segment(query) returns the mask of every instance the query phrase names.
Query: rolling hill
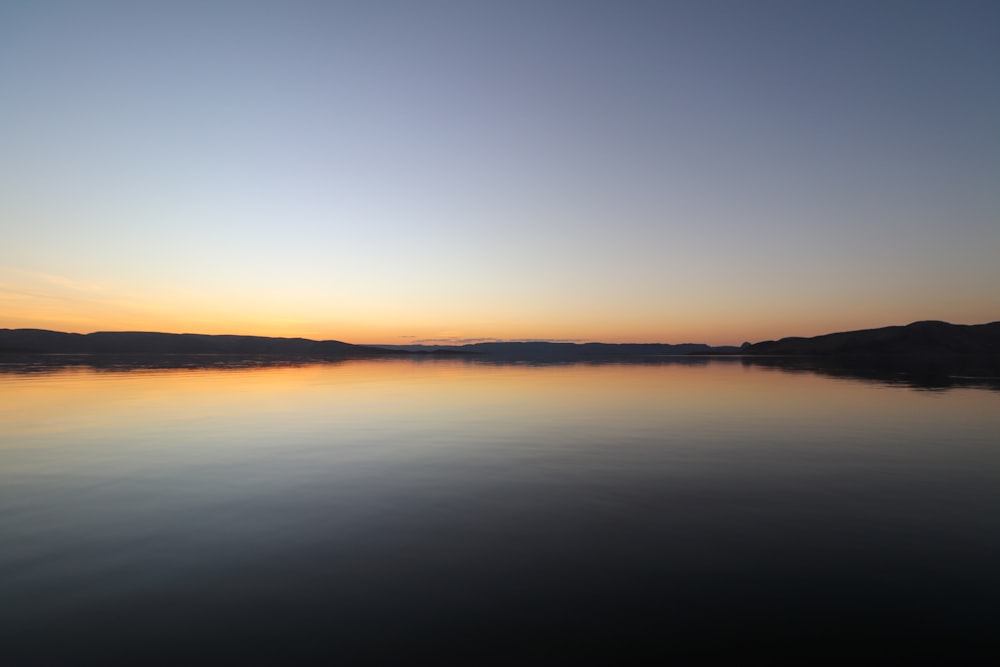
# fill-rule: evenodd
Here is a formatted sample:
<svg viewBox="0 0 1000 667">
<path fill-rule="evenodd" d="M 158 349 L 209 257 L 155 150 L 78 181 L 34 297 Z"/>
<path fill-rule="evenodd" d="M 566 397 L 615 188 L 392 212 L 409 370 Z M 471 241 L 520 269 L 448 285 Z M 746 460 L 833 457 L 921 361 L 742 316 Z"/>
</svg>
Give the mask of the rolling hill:
<svg viewBox="0 0 1000 667">
<path fill-rule="evenodd" d="M 1000 322 L 976 325 L 959 325 L 938 321 L 920 321 L 907 325 L 834 333 L 809 338 L 793 337 L 744 345 L 738 353 L 748 355 L 865 357 L 897 357 L 930 358 L 1000 355 Z"/>
</svg>

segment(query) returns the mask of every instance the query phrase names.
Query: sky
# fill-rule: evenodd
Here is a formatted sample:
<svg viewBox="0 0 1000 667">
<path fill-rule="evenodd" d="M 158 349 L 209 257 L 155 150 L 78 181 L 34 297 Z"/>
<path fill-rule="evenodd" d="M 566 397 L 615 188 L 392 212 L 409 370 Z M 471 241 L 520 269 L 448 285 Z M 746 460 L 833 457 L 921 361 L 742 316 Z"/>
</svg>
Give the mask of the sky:
<svg viewBox="0 0 1000 667">
<path fill-rule="evenodd" d="M 727 344 L 937 319 L 970 325 L 1000 318 L 1000 3 L 954 0 L 938 2 L 616 1 L 207 1 L 135 2 L 6 0 L 0 4 L 0 327 L 71 331 L 130 330 L 294 336 L 382 344 L 532 339 Z"/>
</svg>

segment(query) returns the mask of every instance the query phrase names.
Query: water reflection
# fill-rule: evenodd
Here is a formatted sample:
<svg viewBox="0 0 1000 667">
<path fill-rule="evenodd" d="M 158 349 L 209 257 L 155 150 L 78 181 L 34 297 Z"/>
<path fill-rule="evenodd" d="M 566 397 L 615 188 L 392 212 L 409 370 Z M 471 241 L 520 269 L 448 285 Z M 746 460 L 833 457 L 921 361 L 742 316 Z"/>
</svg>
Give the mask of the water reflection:
<svg viewBox="0 0 1000 667">
<path fill-rule="evenodd" d="M 596 358 L 582 361 L 532 359 L 528 360 L 496 359 L 480 355 L 417 355 L 401 360 L 414 364 L 433 364 L 445 361 L 474 365 L 497 366 L 706 366 L 710 364 L 735 363 L 796 373 L 805 372 L 840 378 L 874 382 L 889 385 L 929 389 L 945 389 L 953 387 L 974 387 L 1000 391 L 1000 357 L 953 357 L 945 359 L 922 359 L 888 357 L 846 358 L 741 356 L 647 356 Z M 52 373 L 73 368 L 88 368 L 100 371 L 115 372 L 176 369 L 195 370 L 201 369 L 230 370 L 313 366 L 318 365 L 336 366 L 352 362 L 348 360 L 328 360 L 319 362 L 313 359 L 266 356 L 198 355 L 18 355 L 0 355 L 0 374 L 31 374 Z M 398 356 L 374 362 L 400 360 Z"/>
<path fill-rule="evenodd" d="M 294 366 L 109 370 L 82 366 L 0 375 L 0 640 L 11 663 L 314 660 L 361 664 L 461 661 L 468 663 L 630 662 L 643 650 L 662 662 L 827 657 L 892 660 L 906 654 L 971 661 L 992 657 L 1000 582 L 994 563 L 1000 554 L 1000 393 L 966 388 L 929 392 L 733 359 L 687 359 L 640 365 L 493 365 L 463 361 L 362 361 Z"/>
<path fill-rule="evenodd" d="M 802 372 L 815 373 L 837 378 L 860 380 L 890 385 L 929 389 L 946 389 L 954 387 L 975 387 L 1000 391 L 1000 358 L 986 357 L 956 357 L 947 359 L 925 360 L 887 357 L 881 358 L 827 358 L 763 357 L 741 357 L 741 363 L 791 372 Z"/>
</svg>

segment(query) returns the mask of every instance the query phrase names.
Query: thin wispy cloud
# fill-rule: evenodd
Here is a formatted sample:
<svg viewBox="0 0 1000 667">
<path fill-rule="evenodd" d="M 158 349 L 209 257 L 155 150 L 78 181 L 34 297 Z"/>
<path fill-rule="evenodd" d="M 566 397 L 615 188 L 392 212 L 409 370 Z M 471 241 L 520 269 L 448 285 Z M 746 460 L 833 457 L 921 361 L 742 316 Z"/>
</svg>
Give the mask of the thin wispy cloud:
<svg viewBox="0 0 1000 667">
<path fill-rule="evenodd" d="M 141 327 L 156 311 L 146 304 L 125 298 L 120 294 L 112 292 L 99 283 L 80 280 L 69 276 L 7 265 L 0 267 L 0 305 L 6 306 L 2 326 L 25 327 L 41 326 L 65 329 L 83 330 L 89 328 L 104 329 L 109 317 L 123 327 Z M 75 323 L 67 327 L 67 319 Z"/>
<path fill-rule="evenodd" d="M 44 293 L 21 289 L 0 283 L 0 293 L 10 298 L 31 298 L 52 299 L 74 301 L 76 300 L 69 297 Z"/>
<path fill-rule="evenodd" d="M 418 339 L 413 341 L 414 344 L 429 345 L 456 345 L 471 344 L 487 342 L 504 342 L 496 338 L 471 338 L 449 337 L 432 337 L 430 338 Z"/>
<path fill-rule="evenodd" d="M 460 338 L 456 337 L 448 338 L 436 337 L 438 338 L 430 338 L 414 340 L 412 344 L 433 345 L 462 345 L 484 343 L 581 343 L 588 342 L 588 339 L 551 339 L 539 338 L 517 339 L 507 339 L 495 337 L 469 338 Z"/>
<path fill-rule="evenodd" d="M 22 281 L 28 281 L 45 284 L 80 292 L 99 292 L 105 289 L 104 285 L 75 279 L 67 276 L 3 265 L 0 269 L 0 275 L 6 274 L 15 280 Z"/>
</svg>

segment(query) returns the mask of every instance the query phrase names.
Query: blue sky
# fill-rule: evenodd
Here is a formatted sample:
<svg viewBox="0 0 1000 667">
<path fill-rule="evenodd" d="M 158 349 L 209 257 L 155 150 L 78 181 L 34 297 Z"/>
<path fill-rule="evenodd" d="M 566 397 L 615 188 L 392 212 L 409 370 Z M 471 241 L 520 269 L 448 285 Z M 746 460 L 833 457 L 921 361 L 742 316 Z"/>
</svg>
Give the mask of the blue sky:
<svg viewBox="0 0 1000 667">
<path fill-rule="evenodd" d="M 726 343 L 932 319 L 969 323 L 1000 320 L 1000 5 L 983 2 L 42 2 L 0 5 L 0 327 L 34 326 L 75 331 L 126 329 L 298 335 L 366 342 L 471 338 L 523 338 Z"/>
</svg>

